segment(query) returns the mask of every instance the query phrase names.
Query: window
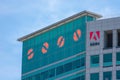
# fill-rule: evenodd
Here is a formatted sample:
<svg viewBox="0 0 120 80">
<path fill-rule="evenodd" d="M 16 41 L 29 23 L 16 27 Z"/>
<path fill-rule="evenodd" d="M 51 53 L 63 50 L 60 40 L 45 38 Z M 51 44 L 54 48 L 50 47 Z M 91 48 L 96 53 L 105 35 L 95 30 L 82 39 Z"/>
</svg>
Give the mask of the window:
<svg viewBox="0 0 120 80">
<path fill-rule="evenodd" d="M 40 80 L 40 74 L 36 74 L 38 75 L 35 75 L 35 80 Z"/>
<path fill-rule="evenodd" d="M 40 73 L 36 75 L 35 76 L 35 80 L 44 80 L 52 77 L 55 76 L 55 68 L 54 68 L 52 69 L 51 69 L 47 71 Z"/>
<path fill-rule="evenodd" d="M 117 52 L 116 55 L 116 65 L 120 65 L 120 52 Z"/>
<path fill-rule="evenodd" d="M 113 45 L 112 41 L 113 43 L 113 37 L 112 30 L 108 30 L 110 31 L 105 31 L 104 34 L 104 48 L 112 48 Z"/>
<path fill-rule="evenodd" d="M 48 70 L 48 78 L 55 76 L 55 68 Z"/>
<path fill-rule="evenodd" d="M 85 57 L 82 57 L 82 58 L 75 61 L 73 61 L 72 65 L 73 63 L 72 67 L 73 65 L 73 69 L 74 69 L 82 67 L 82 69 L 85 65 Z"/>
<path fill-rule="evenodd" d="M 120 80 L 120 70 L 119 70 L 117 71 L 116 72 L 116 80 Z"/>
<path fill-rule="evenodd" d="M 65 71 L 64 69 L 65 72 L 72 70 L 72 62 L 65 64 L 64 67 Z"/>
<path fill-rule="evenodd" d="M 48 71 L 44 71 L 46 72 L 42 72 L 41 75 L 40 80 L 44 80 L 48 78 Z"/>
<path fill-rule="evenodd" d="M 93 57 L 92 55 L 90 59 L 92 60 L 90 60 L 91 62 L 90 61 L 91 65 L 89 66 L 94 67 L 98 67 L 99 65 L 99 55 L 93 55 Z"/>
<path fill-rule="evenodd" d="M 52 69 L 42 72 L 36 75 L 35 74 L 35 79 L 38 80 L 44 80 L 55 76 L 55 72 L 57 76 L 58 75 L 59 75 L 66 72 L 73 70 L 77 68 L 80 68 L 84 66 L 85 64 L 85 58 L 83 57 L 80 59 L 76 60 L 72 62 L 70 62 L 65 64 Z M 79 79 L 83 80 L 82 77 Z M 56 68 L 56 73 L 55 71 Z"/>
<path fill-rule="evenodd" d="M 112 53 L 108 53 L 110 54 L 104 54 L 103 57 L 103 66 L 106 67 L 112 66 Z"/>
<path fill-rule="evenodd" d="M 73 61 L 73 69 L 79 68 L 80 66 L 80 59 L 79 59 L 75 61 Z"/>
<path fill-rule="evenodd" d="M 104 72 L 103 75 L 103 80 L 112 80 L 112 72 L 110 71 L 108 72 Z"/>
<path fill-rule="evenodd" d="M 99 73 L 91 73 L 90 76 L 90 80 L 99 80 Z"/>
<path fill-rule="evenodd" d="M 71 79 L 72 80 L 80 80 L 80 77 L 75 77 L 77 78 Z"/>
<path fill-rule="evenodd" d="M 80 67 L 86 66 L 85 65 L 85 57 L 84 57 L 80 59 Z"/>
<path fill-rule="evenodd" d="M 85 75 L 83 75 L 78 77 L 77 77 L 73 79 L 70 80 L 85 80 Z"/>
<path fill-rule="evenodd" d="M 117 31 L 117 46 L 119 46 L 120 48 L 120 29 L 118 30 Z"/>
<path fill-rule="evenodd" d="M 56 75 L 62 74 L 64 71 L 64 66 L 63 65 L 56 68 Z"/>
</svg>

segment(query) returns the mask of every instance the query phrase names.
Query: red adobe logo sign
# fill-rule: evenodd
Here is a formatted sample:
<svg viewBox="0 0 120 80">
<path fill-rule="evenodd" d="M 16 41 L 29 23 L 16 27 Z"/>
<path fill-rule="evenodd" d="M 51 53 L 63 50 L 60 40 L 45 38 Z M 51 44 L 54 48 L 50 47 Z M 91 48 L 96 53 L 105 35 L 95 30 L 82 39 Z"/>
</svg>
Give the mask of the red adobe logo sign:
<svg viewBox="0 0 120 80">
<path fill-rule="evenodd" d="M 90 32 L 90 40 L 92 40 L 96 41 L 100 39 L 100 31 L 95 31 L 97 32 Z"/>
<path fill-rule="evenodd" d="M 96 32 L 91 32 L 89 33 L 90 39 L 90 46 L 100 45 L 98 44 L 100 44 L 99 39 L 100 41 L 100 31 L 94 31 Z"/>
</svg>

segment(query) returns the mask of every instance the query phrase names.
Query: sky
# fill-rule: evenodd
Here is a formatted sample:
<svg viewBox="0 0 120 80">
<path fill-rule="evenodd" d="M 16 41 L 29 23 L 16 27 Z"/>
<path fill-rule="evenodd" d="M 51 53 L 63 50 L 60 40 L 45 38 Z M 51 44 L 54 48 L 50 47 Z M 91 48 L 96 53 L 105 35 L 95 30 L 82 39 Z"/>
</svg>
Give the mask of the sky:
<svg viewBox="0 0 120 80">
<path fill-rule="evenodd" d="M 40 29 L 56 22 L 63 19 L 68 17 L 72 15 L 82 11 L 85 10 L 91 11 L 102 15 L 104 17 L 102 18 L 107 18 L 120 16 L 120 0 L 0 0 L 0 46 L 0 80 L 21 80 L 21 70 L 22 52 L 22 43 L 17 41 L 17 39 L 23 36 Z"/>
</svg>

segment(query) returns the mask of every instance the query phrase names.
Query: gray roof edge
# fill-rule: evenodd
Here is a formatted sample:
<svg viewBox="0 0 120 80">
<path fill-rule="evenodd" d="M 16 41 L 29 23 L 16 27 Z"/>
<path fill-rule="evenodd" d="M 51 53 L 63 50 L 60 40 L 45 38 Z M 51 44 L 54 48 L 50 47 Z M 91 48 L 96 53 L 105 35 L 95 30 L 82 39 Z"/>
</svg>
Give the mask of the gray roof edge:
<svg viewBox="0 0 120 80">
<path fill-rule="evenodd" d="M 69 17 L 59 21 L 53 24 L 41 29 L 29 34 L 18 39 L 16 40 L 20 41 L 24 41 L 28 39 L 34 37 L 32 36 L 36 36 L 42 33 L 54 28 L 61 24 L 65 24 L 63 23 L 68 22 L 75 18 L 75 19 L 80 16 L 89 15 L 93 16 L 97 18 L 101 18 L 102 16 L 98 14 L 88 11 L 84 10 L 84 11 L 78 13 Z"/>
</svg>

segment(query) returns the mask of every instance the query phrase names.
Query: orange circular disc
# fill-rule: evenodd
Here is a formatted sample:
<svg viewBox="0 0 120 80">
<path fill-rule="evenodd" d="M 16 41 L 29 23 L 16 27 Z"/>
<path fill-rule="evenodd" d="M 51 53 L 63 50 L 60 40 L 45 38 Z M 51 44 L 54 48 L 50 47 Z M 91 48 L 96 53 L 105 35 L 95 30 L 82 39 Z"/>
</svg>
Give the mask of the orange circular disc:
<svg viewBox="0 0 120 80">
<path fill-rule="evenodd" d="M 29 60 L 33 58 L 34 54 L 35 53 L 31 53 L 28 57 Z"/>
<path fill-rule="evenodd" d="M 74 32 L 73 37 L 74 41 L 78 41 L 78 40 L 81 36 L 81 31 L 82 30 L 78 29 Z"/>
<path fill-rule="evenodd" d="M 28 60 L 32 59 L 34 55 L 32 47 L 31 49 L 29 49 L 27 54 L 28 56 Z"/>
<path fill-rule="evenodd" d="M 46 53 L 48 48 L 49 48 L 49 45 L 46 41 L 43 45 L 42 50 L 41 50 L 44 55 Z"/>
<path fill-rule="evenodd" d="M 60 48 L 61 47 L 64 45 L 64 40 L 63 36 L 61 36 L 58 38 L 57 44 Z"/>
</svg>

